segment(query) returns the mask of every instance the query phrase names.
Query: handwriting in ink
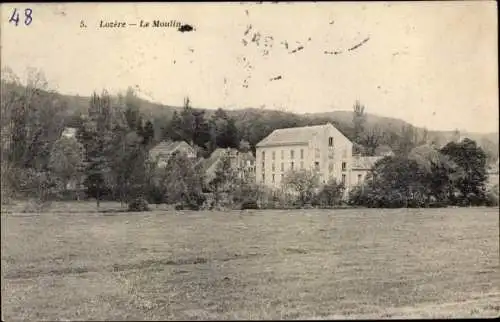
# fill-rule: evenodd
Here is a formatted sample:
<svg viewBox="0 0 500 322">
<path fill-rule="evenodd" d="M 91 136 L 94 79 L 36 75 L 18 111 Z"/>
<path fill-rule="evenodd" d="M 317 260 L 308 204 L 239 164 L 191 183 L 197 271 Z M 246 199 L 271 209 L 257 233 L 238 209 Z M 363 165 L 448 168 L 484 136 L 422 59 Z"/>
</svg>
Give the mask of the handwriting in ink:
<svg viewBox="0 0 500 322">
<path fill-rule="evenodd" d="M 27 27 L 28 26 L 32 23 L 33 17 L 32 19 L 32 14 L 33 12 L 31 8 L 26 8 L 24 11 L 24 23 Z M 19 19 L 20 21 L 19 13 L 16 7 L 14 9 L 11 16 L 9 20 L 9 23 L 14 23 L 16 27 L 17 26 L 19 25 Z"/>
</svg>

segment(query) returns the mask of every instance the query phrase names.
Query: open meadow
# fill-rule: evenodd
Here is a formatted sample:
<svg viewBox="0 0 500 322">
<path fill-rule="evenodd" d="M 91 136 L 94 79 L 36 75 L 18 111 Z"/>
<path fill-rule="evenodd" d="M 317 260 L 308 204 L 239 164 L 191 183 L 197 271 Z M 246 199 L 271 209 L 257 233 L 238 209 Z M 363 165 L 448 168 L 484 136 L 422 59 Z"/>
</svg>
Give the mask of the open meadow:
<svg viewBox="0 0 500 322">
<path fill-rule="evenodd" d="M 67 204 L 64 211 L 40 214 L 18 213 L 1 213 L 2 314 L 4 320 L 106 320 L 287 319 L 480 317 L 500 316 L 499 213 L 496 208 L 302 210 L 200 212 L 156 210 L 145 213 L 99 213 L 85 209 L 85 203 Z"/>
</svg>

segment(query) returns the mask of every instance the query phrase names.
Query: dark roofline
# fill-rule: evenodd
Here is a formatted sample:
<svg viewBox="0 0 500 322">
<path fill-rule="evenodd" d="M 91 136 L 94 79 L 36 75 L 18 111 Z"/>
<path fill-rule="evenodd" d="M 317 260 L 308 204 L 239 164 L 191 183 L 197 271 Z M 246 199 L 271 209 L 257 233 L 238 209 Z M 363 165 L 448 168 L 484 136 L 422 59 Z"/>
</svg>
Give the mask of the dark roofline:
<svg viewBox="0 0 500 322">
<path fill-rule="evenodd" d="M 300 142 L 292 142 L 274 143 L 269 143 L 257 144 L 256 147 L 264 147 L 281 146 L 298 145 L 306 145 L 310 142 L 308 141 L 304 141 Z"/>
</svg>

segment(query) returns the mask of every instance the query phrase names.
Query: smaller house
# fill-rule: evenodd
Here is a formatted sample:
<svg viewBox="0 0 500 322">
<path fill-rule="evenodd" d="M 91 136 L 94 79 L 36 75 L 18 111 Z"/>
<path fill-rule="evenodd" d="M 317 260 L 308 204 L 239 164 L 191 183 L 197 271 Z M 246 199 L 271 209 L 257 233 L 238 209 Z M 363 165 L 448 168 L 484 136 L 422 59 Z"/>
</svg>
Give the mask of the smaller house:
<svg viewBox="0 0 500 322">
<path fill-rule="evenodd" d="M 496 185 L 499 185 L 499 162 L 497 159 L 496 163 L 493 163 L 488 165 L 486 170 L 487 178 L 487 184 L 490 188 Z"/>
<path fill-rule="evenodd" d="M 365 181 L 368 174 L 372 169 L 376 162 L 382 159 L 384 156 L 353 156 L 353 162 L 351 170 L 351 184 L 358 185 Z"/>
<path fill-rule="evenodd" d="M 164 167 L 167 165 L 168 161 L 173 154 L 177 152 L 185 153 L 189 158 L 196 159 L 196 150 L 191 146 L 184 141 L 163 141 L 158 144 L 151 149 L 149 153 L 151 160 L 158 160 L 158 167 Z"/>
<path fill-rule="evenodd" d="M 240 179 L 250 179 L 255 177 L 255 158 L 251 152 L 241 152 L 235 149 L 229 149 L 217 148 L 210 156 L 210 157 L 202 161 L 202 166 L 205 173 L 205 178 L 207 183 L 211 181 L 215 176 L 216 171 L 218 166 L 222 160 L 223 156 L 229 156 L 230 160 L 231 167 L 236 171 Z"/>
</svg>

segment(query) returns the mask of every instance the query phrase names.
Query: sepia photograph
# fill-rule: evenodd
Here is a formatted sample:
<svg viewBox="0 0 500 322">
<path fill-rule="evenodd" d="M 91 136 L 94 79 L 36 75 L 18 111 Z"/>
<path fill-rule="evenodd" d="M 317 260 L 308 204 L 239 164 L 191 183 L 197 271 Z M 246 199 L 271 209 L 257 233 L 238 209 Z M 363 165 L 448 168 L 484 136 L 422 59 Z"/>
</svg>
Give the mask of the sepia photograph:
<svg viewBox="0 0 500 322">
<path fill-rule="evenodd" d="M 500 318 L 499 103 L 497 2 L 496 1 L 298 2 L 1 3 L 0 39 L 1 85 L 1 321 L 294 320 Z"/>
</svg>

